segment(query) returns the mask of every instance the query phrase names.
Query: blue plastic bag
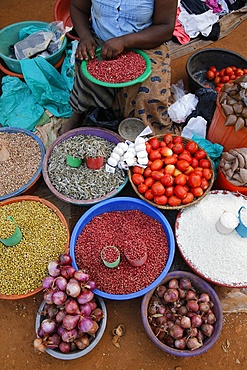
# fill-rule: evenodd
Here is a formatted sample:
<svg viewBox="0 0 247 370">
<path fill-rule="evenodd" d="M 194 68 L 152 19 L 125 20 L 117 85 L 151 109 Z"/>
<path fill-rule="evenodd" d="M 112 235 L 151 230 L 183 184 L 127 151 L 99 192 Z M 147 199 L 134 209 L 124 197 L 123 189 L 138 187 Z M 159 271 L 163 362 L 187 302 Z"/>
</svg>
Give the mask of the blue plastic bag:
<svg viewBox="0 0 247 370">
<path fill-rule="evenodd" d="M 217 143 L 214 143 L 214 144 L 208 140 L 198 135 L 194 134 L 192 137 L 192 140 L 196 142 L 199 145 L 205 150 L 212 161 L 214 166 L 214 170 L 215 176 L 216 176 L 218 168 L 220 161 L 221 156 L 224 148 L 223 146 Z"/>
<path fill-rule="evenodd" d="M 32 93 L 26 84 L 16 77 L 4 76 L 2 79 L 2 94 L 0 98 L 0 122 L 2 126 L 12 127 L 16 127 L 28 130 L 33 130 L 35 126 L 43 115 L 44 113 L 44 108 L 39 104 L 35 100 Z"/>
<path fill-rule="evenodd" d="M 70 43 L 71 47 L 67 46 L 65 51 L 66 53 L 61 69 L 61 74 L 64 78 L 66 82 L 67 86 L 71 92 L 74 84 L 75 73 L 75 56 L 78 45 L 78 40 L 74 40 Z"/>
<path fill-rule="evenodd" d="M 51 112 L 55 117 L 64 117 L 69 118 L 72 114 L 72 110 L 69 103 L 70 92 L 66 85 L 66 82 L 64 78 L 51 64 L 41 57 L 38 57 L 33 59 L 24 59 L 20 61 L 23 75 L 26 83 L 30 90 L 32 91 L 35 101 Z"/>
</svg>

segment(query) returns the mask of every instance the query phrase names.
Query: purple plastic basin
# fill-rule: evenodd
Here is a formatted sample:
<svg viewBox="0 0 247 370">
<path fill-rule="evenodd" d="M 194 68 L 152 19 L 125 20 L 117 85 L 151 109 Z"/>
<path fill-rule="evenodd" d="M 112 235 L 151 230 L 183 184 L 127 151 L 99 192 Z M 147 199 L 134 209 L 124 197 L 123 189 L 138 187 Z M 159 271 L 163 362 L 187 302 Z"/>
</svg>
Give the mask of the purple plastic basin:
<svg viewBox="0 0 247 370">
<path fill-rule="evenodd" d="M 212 287 L 205 281 L 198 276 L 192 273 L 183 271 L 174 271 L 167 274 L 160 284 L 160 285 L 165 284 L 170 280 L 174 278 L 179 279 L 183 277 L 186 277 L 190 279 L 194 288 L 200 292 L 205 292 L 209 294 L 214 305 L 212 309 L 217 319 L 214 325 L 214 331 L 211 337 L 205 339 L 203 346 L 197 349 L 193 350 L 186 350 L 176 349 L 168 346 L 161 342 L 155 335 L 152 330 L 150 324 L 149 326 L 147 311 L 149 302 L 156 288 L 146 294 L 143 298 L 141 306 L 141 315 L 143 324 L 146 331 L 151 340 L 162 350 L 172 355 L 182 357 L 192 357 L 200 355 L 204 353 L 210 349 L 216 342 L 221 334 L 223 322 L 223 314 L 221 304 L 219 299 L 216 293 Z"/>
<path fill-rule="evenodd" d="M 50 146 L 47 150 L 43 161 L 42 172 L 43 177 L 45 182 L 47 186 L 54 195 L 61 200 L 65 202 L 81 206 L 90 206 L 96 204 L 101 201 L 112 197 L 118 194 L 124 187 L 128 183 L 128 178 L 127 174 L 124 182 L 120 185 L 118 189 L 113 190 L 101 198 L 97 198 L 85 200 L 80 200 L 71 198 L 58 192 L 51 182 L 48 173 L 48 167 L 49 159 L 53 150 L 55 146 L 68 139 L 75 136 L 80 135 L 90 135 L 99 137 L 104 139 L 117 145 L 119 142 L 124 141 L 121 136 L 112 131 L 105 129 L 94 127 L 80 127 L 69 131 L 58 137 Z"/>
</svg>

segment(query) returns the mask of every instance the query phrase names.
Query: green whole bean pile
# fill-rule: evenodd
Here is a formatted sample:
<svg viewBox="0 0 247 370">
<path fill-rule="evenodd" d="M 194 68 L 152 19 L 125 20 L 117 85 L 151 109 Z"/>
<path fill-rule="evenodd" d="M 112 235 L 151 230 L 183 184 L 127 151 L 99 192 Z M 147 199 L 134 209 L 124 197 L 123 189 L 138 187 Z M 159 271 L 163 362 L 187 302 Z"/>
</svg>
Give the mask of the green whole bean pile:
<svg viewBox="0 0 247 370">
<path fill-rule="evenodd" d="M 53 209 L 39 201 L 24 200 L 7 204 L 0 207 L 0 220 L 8 216 L 12 216 L 22 232 L 23 237 L 18 245 L 11 247 L 6 247 L 0 241 L 0 294 L 7 295 L 21 295 L 26 294 L 41 286 L 44 278 L 48 273 L 47 269 L 48 263 L 52 260 L 57 259 L 60 254 L 64 253 L 67 245 L 67 230 Z"/>
<path fill-rule="evenodd" d="M 16 227 L 14 223 L 9 219 L 5 218 L 1 218 L 0 221 L 0 237 L 1 239 L 5 239 L 11 237 L 12 235 L 15 231 Z"/>
</svg>

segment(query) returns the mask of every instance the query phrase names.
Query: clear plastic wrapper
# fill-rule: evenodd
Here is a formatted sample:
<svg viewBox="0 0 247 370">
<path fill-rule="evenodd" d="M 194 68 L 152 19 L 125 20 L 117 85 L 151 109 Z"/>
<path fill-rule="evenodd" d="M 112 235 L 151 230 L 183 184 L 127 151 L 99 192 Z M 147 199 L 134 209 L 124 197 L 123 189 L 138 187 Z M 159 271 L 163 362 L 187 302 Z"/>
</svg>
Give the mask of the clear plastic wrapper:
<svg viewBox="0 0 247 370">
<path fill-rule="evenodd" d="M 47 25 L 47 29 L 42 28 L 38 31 L 36 27 L 27 27 L 21 30 L 20 35 L 20 40 L 14 46 L 14 50 L 16 59 L 20 60 L 34 57 L 38 55 L 45 57 L 49 56 L 57 52 L 61 47 L 66 33 L 66 29 L 64 29 L 63 22 L 55 21 Z"/>
</svg>

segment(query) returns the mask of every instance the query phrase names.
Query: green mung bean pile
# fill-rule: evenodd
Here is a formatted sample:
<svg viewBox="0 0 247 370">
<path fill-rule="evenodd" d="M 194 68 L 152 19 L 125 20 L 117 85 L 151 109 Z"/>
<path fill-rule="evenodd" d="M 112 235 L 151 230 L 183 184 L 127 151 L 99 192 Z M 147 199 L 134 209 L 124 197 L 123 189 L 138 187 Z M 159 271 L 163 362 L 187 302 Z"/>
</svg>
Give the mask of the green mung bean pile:
<svg viewBox="0 0 247 370">
<path fill-rule="evenodd" d="M 14 223 L 10 219 L 6 218 L 1 218 L 0 221 L 0 238 L 3 239 L 9 238 L 15 231 L 16 227 Z"/>
<path fill-rule="evenodd" d="M 3 205 L 0 208 L 0 220 L 12 216 L 22 232 L 23 237 L 18 245 L 11 247 L 6 247 L 0 241 L 0 294 L 5 295 L 21 295 L 26 294 L 42 286 L 42 281 L 48 273 L 47 268 L 48 263 L 52 260 L 57 259 L 60 254 L 64 253 L 67 246 L 67 230 L 57 215 L 55 210 L 38 201 L 26 200 Z"/>
</svg>

